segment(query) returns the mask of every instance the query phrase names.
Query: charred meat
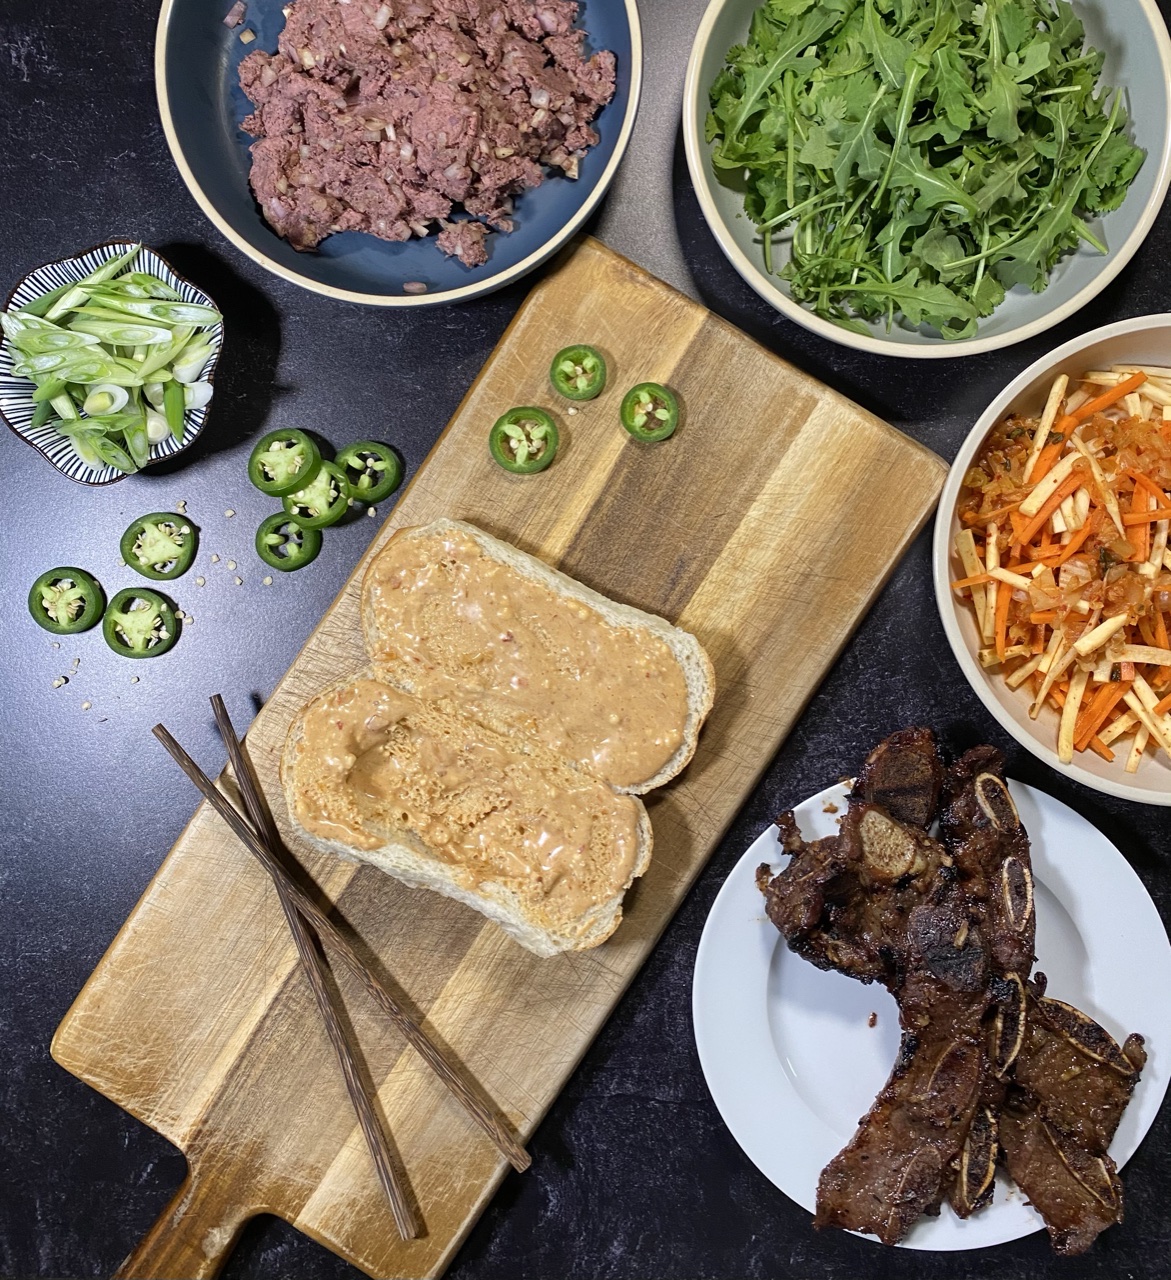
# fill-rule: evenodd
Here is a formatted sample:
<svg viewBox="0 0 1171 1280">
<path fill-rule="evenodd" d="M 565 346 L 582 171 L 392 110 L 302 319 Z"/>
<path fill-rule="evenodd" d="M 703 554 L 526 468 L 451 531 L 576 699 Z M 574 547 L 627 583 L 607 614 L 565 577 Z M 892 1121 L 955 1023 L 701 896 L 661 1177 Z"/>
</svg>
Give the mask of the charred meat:
<svg viewBox="0 0 1171 1280">
<path fill-rule="evenodd" d="M 943 774 L 938 747 L 933 732 L 928 728 L 917 727 L 896 732 L 877 746 L 866 759 L 855 784 L 854 793 L 869 803 L 880 805 L 896 820 L 915 827 L 927 828 L 935 816 L 940 798 Z"/>
<path fill-rule="evenodd" d="M 1045 996 L 1045 976 L 1039 974 L 1029 990 L 1027 1026 L 1002 1119 L 1001 1140 L 1010 1174 L 1044 1218 L 1056 1252 L 1072 1256 L 1086 1251 L 1101 1231 L 1122 1219 L 1122 1189 L 1115 1165 L 1107 1151 L 1147 1059 L 1142 1037 L 1134 1033 L 1121 1046 L 1094 1020 L 1068 1004 Z"/>
<path fill-rule="evenodd" d="M 756 871 L 769 916 L 793 950 L 819 967 L 887 986 L 899 1004 L 902 1039 L 893 1072 L 847 1147 L 823 1170 L 818 1189 L 816 1223 L 876 1234 L 885 1243 L 899 1242 L 922 1213 L 936 1213 L 945 1196 L 962 1217 L 990 1202 L 999 1157 L 1043 1215 L 1058 1253 L 1082 1252 L 1102 1229 L 1121 1218 L 1122 1188 L 1107 1149 L 1145 1061 L 1142 1038 L 1132 1035 L 1121 1048 L 1096 1022 L 1067 1004 L 1044 997 L 1044 976 L 1031 983 L 1036 923 L 1029 841 L 1004 778 L 1002 756 L 992 747 L 975 747 L 944 773 L 932 732 L 913 728 L 892 736 L 873 750 L 862 768 L 837 836 L 806 843 L 789 812 L 778 819 L 782 849 L 791 860 L 775 877 L 766 863 Z M 925 830 L 939 816 L 940 840 Z"/>
</svg>

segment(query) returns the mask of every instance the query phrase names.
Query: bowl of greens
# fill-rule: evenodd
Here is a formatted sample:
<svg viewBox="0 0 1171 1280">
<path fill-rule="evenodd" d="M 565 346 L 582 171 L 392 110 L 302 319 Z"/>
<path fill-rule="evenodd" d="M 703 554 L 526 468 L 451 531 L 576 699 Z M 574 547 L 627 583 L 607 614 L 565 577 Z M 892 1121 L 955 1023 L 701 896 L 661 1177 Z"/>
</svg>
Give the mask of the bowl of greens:
<svg viewBox="0 0 1171 1280">
<path fill-rule="evenodd" d="M 910 358 L 959 356 L 992 350 L 1032 337 L 1071 315 L 1101 291 L 1129 261 L 1153 225 L 1171 181 L 1171 38 L 1153 0 L 768 0 L 711 0 L 698 30 L 687 70 L 682 121 L 688 165 L 703 213 L 722 250 L 749 285 L 781 313 L 831 340 L 864 350 Z"/>
<path fill-rule="evenodd" d="M 212 383 L 223 340 L 223 320 L 210 297 L 176 273 L 156 252 L 138 243 L 120 239 L 35 268 L 16 285 L 0 314 L 0 418 L 68 478 L 90 485 L 105 485 L 190 447 L 202 430 L 213 391 Z"/>
</svg>

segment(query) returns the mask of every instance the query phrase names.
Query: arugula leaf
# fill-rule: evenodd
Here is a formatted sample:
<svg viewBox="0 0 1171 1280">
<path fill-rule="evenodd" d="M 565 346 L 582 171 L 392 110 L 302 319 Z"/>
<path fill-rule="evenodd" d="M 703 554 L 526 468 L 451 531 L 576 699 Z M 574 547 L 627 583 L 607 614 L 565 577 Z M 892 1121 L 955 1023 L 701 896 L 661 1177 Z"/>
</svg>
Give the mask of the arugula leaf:
<svg viewBox="0 0 1171 1280">
<path fill-rule="evenodd" d="M 748 41 L 731 49 L 710 88 L 710 111 L 705 127 L 714 165 L 743 190 L 745 211 L 761 231 L 768 271 L 777 233 L 791 236 L 790 256 L 776 267 L 795 299 L 834 323 L 861 332 L 875 322 L 930 326 L 949 339 L 966 337 L 1003 302 L 1006 288 L 1044 289 L 1058 261 L 1083 243 L 1105 253 L 1095 217 L 1119 206 L 1146 157 L 1129 138 L 1120 98 L 1100 82 L 1103 54 L 1085 46 L 1084 28 L 1069 0 L 766 0 L 753 16 Z"/>
<path fill-rule="evenodd" d="M 866 0 L 865 17 L 865 32 L 875 67 L 886 84 L 892 88 L 901 89 L 905 78 L 905 66 L 911 55 L 911 49 L 907 43 L 888 31 L 875 9 L 874 0 Z"/>
</svg>

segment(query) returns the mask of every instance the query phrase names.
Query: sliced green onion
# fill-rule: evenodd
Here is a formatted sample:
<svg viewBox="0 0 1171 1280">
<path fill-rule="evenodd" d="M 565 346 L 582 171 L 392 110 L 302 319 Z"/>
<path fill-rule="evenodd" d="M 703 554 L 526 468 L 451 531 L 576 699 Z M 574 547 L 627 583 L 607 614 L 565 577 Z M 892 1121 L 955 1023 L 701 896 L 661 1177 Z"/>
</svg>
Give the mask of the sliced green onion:
<svg viewBox="0 0 1171 1280">
<path fill-rule="evenodd" d="M 120 412 L 128 404 L 129 394 L 125 388 L 114 384 L 94 384 L 90 389 L 82 406 L 85 413 L 91 416 L 101 416 Z"/>
<path fill-rule="evenodd" d="M 49 320 L 55 320 L 84 304 L 87 296 L 82 286 L 101 282 L 112 278 L 135 259 L 141 250 L 141 244 L 137 244 L 123 254 L 108 260 L 86 276 L 73 287 L 58 298 L 44 315 Z"/>
<path fill-rule="evenodd" d="M 172 435 L 176 441 L 181 443 L 184 435 L 185 427 L 185 402 L 183 385 L 177 381 L 171 381 L 164 386 L 164 413 L 167 423 Z"/>
<path fill-rule="evenodd" d="M 109 343 L 132 346 L 141 345 L 171 344 L 173 337 L 170 329 L 160 326 L 90 318 L 80 316 L 72 322 L 71 327 L 74 332 L 91 335 Z"/>
<path fill-rule="evenodd" d="M 170 433 L 170 428 L 166 418 L 163 413 L 154 409 L 149 409 L 146 414 L 146 428 L 148 440 L 152 444 L 158 444 L 165 440 Z"/>
<path fill-rule="evenodd" d="M 193 382 L 184 386 L 184 405 L 187 410 L 195 410 L 203 408 L 210 402 L 213 394 L 213 388 L 210 382 L 204 381 Z"/>
</svg>

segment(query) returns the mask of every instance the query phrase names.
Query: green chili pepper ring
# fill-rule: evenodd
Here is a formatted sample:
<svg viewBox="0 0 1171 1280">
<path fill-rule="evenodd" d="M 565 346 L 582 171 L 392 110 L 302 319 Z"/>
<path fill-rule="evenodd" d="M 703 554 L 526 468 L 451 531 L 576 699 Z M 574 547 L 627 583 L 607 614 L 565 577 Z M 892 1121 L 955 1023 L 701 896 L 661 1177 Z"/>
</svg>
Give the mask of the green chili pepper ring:
<svg viewBox="0 0 1171 1280">
<path fill-rule="evenodd" d="M 249 479 L 257 489 L 271 497 L 281 497 L 307 486 L 315 478 L 321 462 L 321 456 L 317 446 L 309 436 L 300 430 L 290 428 L 273 431 L 262 438 L 253 449 L 248 462 Z"/>
<path fill-rule="evenodd" d="M 176 579 L 190 567 L 195 555 L 197 543 L 197 529 L 185 517 L 165 512 L 157 512 L 140 517 L 127 528 L 120 541 L 120 553 L 127 566 L 149 579 L 158 581 Z"/>
<path fill-rule="evenodd" d="M 293 571 L 303 567 L 313 561 L 321 550 L 322 535 L 319 529 L 305 526 L 282 511 L 268 517 L 258 527 L 255 537 L 255 547 L 258 555 L 265 564 L 283 572 Z"/>
<path fill-rule="evenodd" d="M 33 618 L 42 628 L 56 635 L 70 635 L 84 631 L 95 625 L 102 616 L 104 605 L 104 598 L 100 587 L 92 575 L 81 569 L 65 566 L 48 571 L 40 575 L 31 588 L 28 597 L 28 608 Z"/>
<path fill-rule="evenodd" d="M 645 382 L 632 387 L 623 398 L 620 413 L 622 425 L 633 438 L 645 441 L 661 441 L 673 434 L 678 425 L 679 409 L 677 398 L 669 388 L 653 382 Z"/>
<path fill-rule="evenodd" d="M 605 361 L 601 353 L 591 346 L 579 344 L 564 348 L 554 357 L 549 374 L 552 385 L 558 393 L 573 401 L 586 401 L 596 398 L 606 385 L 607 371 Z"/>
<path fill-rule="evenodd" d="M 322 461 L 312 480 L 307 485 L 283 496 L 282 503 L 287 515 L 295 518 L 300 525 L 307 529 L 321 529 L 337 523 L 347 511 L 352 494 L 349 482 L 343 469 L 335 463 Z"/>
<path fill-rule="evenodd" d="M 173 608 L 165 598 L 150 589 L 142 588 L 128 588 L 117 593 L 109 604 L 102 622 L 103 636 L 111 649 L 121 656 L 138 659 L 158 656 L 171 648 L 178 637 L 178 625 Z"/>
<path fill-rule="evenodd" d="M 535 407 L 516 407 L 503 414 L 492 427 L 489 436 L 489 449 L 494 460 L 505 469 L 516 474 L 532 474 L 542 471 L 550 465 L 556 456 L 559 442 L 558 430 L 551 416 L 543 410 Z"/>
<path fill-rule="evenodd" d="M 337 456 L 336 464 L 344 471 L 355 499 L 369 505 L 377 503 L 388 497 L 398 489 L 403 477 L 403 467 L 398 455 L 389 447 L 379 442 L 360 441 L 343 448 Z"/>
</svg>

